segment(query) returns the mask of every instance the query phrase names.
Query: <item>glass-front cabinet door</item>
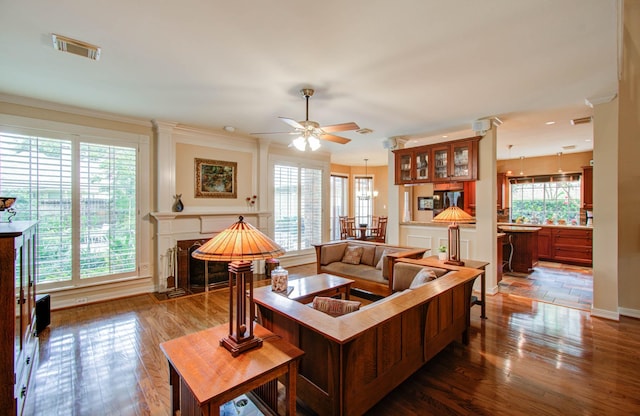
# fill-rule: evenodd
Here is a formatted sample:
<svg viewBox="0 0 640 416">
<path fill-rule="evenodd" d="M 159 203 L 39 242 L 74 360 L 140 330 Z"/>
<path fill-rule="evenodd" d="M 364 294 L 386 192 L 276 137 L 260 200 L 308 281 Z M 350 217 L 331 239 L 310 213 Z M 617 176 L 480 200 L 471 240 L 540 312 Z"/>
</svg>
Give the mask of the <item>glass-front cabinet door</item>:
<svg viewBox="0 0 640 416">
<path fill-rule="evenodd" d="M 410 183 L 413 181 L 412 170 L 413 172 L 412 163 L 412 151 L 405 151 L 396 153 L 396 184 Z"/>
<path fill-rule="evenodd" d="M 469 141 L 456 143 L 451 145 L 451 161 L 450 174 L 453 180 L 475 180 L 477 177 L 477 169 L 474 156 L 474 150 L 477 146 L 477 141 Z"/>
<path fill-rule="evenodd" d="M 449 180 L 449 160 L 450 146 L 446 145 L 444 146 L 434 147 L 433 152 L 433 181 L 445 181 Z"/>
<path fill-rule="evenodd" d="M 430 177 L 429 166 L 429 156 L 430 152 L 428 150 L 424 151 L 416 151 L 415 156 L 415 166 L 416 172 L 415 179 L 421 181 L 428 181 Z"/>
</svg>

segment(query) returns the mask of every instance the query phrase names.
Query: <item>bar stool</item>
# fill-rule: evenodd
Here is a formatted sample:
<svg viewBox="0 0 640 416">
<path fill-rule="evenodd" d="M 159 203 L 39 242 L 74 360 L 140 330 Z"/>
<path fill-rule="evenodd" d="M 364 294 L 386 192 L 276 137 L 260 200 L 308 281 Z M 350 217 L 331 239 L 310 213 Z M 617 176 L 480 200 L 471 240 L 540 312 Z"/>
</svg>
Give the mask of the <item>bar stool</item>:
<svg viewBox="0 0 640 416">
<path fill-rule="evenodd" d="M 503 244 L 503 252 L 504 254 L 505 253 L 505 246 L 508 250 L 508 257 L 506 261 L 504 258 L 506 256 L 503 255 L 502 263 L 503 267 L 508 266 L 508 268 L 509 272 L 513 272 L 512 265 L 513 252 L 514 248 L 512 238 L 512 234 L 507 234 L 507 238 L 505 242 Z"/>
</svg>

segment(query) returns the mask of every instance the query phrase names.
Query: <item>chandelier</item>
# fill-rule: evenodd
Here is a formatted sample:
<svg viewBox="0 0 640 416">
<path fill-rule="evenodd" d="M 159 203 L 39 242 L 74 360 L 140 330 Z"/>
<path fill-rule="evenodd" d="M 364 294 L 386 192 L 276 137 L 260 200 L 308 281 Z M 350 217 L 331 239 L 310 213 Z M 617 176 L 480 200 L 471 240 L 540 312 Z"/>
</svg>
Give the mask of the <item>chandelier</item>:
<svg viewBox="0 0 640 416">
<path fill-rule="evenodd" d="M 365 171 L 364 180 L 360 189 L 357 196 L 361 200 L 369 200 L 373 197 L 374 198 L 378 196 L 378 191 L 371 191 L 370 186 L 372 182 L 371 178 L 368 176 L 368 172 L 367 167 L 368 160 L 369 159 L 365 158 Z"/>
</svg>

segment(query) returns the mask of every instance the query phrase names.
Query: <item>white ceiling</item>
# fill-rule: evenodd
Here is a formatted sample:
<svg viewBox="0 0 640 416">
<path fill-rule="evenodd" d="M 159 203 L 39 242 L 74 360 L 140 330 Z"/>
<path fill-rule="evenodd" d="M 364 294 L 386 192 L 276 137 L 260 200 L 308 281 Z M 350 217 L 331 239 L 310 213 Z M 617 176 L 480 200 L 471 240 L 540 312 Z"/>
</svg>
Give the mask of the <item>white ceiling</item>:
<svg viewBox="0 0 640 416">
<path fill-rule="evenodd" d="M 305 105 L 299 89 L 310 86 L 317 91 L 310 101 L 310 118 L 324 125 L 353 121 L 374 132 L 365 136 L 354 132 L 340 134 L 353 140 L 345 145 L 323 142 L 322 150 L 332 152 L 332 163 L 361 164 L 368 157 L 370 166 L 387 164 L 384 138 L 403 136 L 428 142 L 458 135 L 474 135 L 469 126 L 476 119 L 497 116 L 504 122 L 498 131 L 498 159 L 592 150 L 592 124 L 571 126 L 570 119 L 592 115 L 584 99 L 607 96 L 617 92 L 617 0 L 375 0 L 272 0 L 250 1 L 190 0 L 174 1 L 138 0 L 93 2 L 82 0 L 0 0 L 0 92 L 117 114 L 217 129 L 232 125 L 237 133 L 290 131 L 278 116 L 305 120 Z M 103 50 L 99 62 L 53 50 L 51 32 L 99 45 Z M 285 134 L 258 136 L 288 143 L 292 137 Z M 561 149 L 574 144 L 575 150 Z"/>
</svg>

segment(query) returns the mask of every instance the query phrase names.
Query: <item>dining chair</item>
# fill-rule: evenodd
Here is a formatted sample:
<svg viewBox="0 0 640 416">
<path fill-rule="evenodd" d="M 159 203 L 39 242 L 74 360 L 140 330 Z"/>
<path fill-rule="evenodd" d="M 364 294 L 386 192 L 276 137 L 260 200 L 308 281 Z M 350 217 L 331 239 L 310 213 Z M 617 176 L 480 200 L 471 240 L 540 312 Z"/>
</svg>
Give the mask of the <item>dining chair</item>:
<svg viewBox="0 0 640 416">
<path fill-rule="evenodd" d="M 350 217 L 346 219 L 347 239 L 358 239 L 359 237 L 359 231 L 356 227 L 355 218 L 351 217 Z"/>
<path fill-rule="evenodd" d="M 380 216 L 377 220 L 377 227 L 371 230 L 370 238 L 367 238 L 371 241 L 384 243 L 386 240 L 386 231 L 388 218 L 385 216 Z"/>
<path fill-rule="evenodd" d="M 349 232 L 348 234 L 347 221 L 347 216 L 339 216 L 340 234 L 340 239 L 343 240 L 348 238 Z"/>
</svg>

